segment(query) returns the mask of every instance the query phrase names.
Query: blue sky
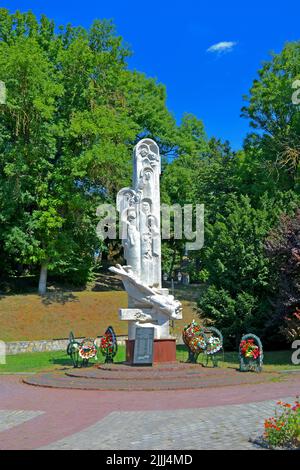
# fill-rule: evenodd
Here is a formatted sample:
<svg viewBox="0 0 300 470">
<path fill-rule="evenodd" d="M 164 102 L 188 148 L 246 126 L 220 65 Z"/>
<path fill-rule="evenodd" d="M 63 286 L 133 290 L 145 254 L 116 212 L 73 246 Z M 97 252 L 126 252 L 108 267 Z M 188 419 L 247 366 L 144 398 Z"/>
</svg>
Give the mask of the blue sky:
<svg viewBox="0 0 300 470">
<path fill-rule="evenodd" d="M 1 2 L 1 6 L 13 11 L 17 9 L 24 11 L 31 9 L 37 15 L 43 13 L 52 18 L 59 24 L 70 22 L 75 25 L 89 26 L 95 18 L 109 18 L 113 19 L 119 33 L 131 47 L 134 53 L 129 62 L 130 67 L 146 73 L 166 85 L 168 98 L 168 107 L 179 123 L 183 112 L 192 112 L 204 121 L 207 133 L 230 141 L 234 149 L 239 149 L 249 128 L 247 120 L 240 118 L 240 110 L 243 104 L 242 96 L 247 93 L 262 61 L 268 59 L 270 51 L 279 52 L 286 41 L 300 40 L 300 0 L 280 2 L 265 0 L 247 2 L 186 0 L 152 0 L 147 1 L 125 0 L 87 0 L 83 1 L 73 0 L 13 0 Z M 223 52 L 206 52 L 210 47 L 221 42 L 237 43 Z"/>
</svg>

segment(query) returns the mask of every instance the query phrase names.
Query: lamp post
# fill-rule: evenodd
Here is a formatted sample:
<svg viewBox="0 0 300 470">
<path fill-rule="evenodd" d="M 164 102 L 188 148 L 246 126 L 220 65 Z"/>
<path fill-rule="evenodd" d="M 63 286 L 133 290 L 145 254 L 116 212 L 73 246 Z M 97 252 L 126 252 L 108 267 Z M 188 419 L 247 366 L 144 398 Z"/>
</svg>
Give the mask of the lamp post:
<svg viewBox="0 0 300 470">
<path fill-rule="evenodd" d="M 173 275 L 172 273 L 171 282 L 171 289 L 172 295 L 174 298 L 174 280 Z M 172 334 L 174 333 L 174 329 L 175 323 L 173 318 L 171 321 L 171 328 Z"/>
</svg>

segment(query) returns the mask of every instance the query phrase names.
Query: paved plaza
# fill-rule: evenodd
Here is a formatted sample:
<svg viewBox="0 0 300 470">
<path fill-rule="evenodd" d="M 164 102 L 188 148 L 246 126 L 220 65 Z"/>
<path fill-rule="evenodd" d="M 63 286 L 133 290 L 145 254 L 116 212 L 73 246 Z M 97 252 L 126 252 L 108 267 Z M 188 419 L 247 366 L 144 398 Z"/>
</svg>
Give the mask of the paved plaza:
<svg viewBox="0 0 300 470">
<path fill-rule="evenodd" d="M 273 414 L 276 401 L 280 399 L 290 401 L 300 392 L 300 374 L 288 374 L 287 379 L 282 382 L 234 385 L 191 390 L 138 391 L 113 391 L 53 389 L 31 386 L 22 382 L 22 376 L 0 376 L 0 449 L 120 449 L 124 450 L 155 449 L 257 449 L 248 439 L 262 431 L 263 420 Z"/>
<path fill-rule="evenodd" d="M 201 450 L 210 449 L 253 449 L 257 447 L 249 441 L 249 434 L 254 430 L 263 429 L 264 418 L 273 414 L 276 401 L 270 400 L 261 402 L 239 405 L 232 405 L 190 409 L 183 409 L 168 411 L 161 411 L 113 412 L 95 424 L 75 434 L 46 446 L 45 449 L 104 449 L 108 450 L 112 448 L 112 442 L 115 449 L 126 449 L 130 450 L 141 449 L 150 450 L 168 449 L 197 449 Z M 285 398 L 286 402 L 293 398 Z"/>
</svg>

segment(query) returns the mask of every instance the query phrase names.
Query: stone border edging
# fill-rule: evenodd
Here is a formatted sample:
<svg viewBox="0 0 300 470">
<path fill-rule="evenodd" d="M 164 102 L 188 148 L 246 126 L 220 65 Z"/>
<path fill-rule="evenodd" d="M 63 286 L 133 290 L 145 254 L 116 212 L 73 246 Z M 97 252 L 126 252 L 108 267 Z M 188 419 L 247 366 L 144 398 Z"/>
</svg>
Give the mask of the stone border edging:
<svg viewBox="0 0 300 470">
<path fill-rule="evenodd" d="M 63 339 L 42 340 L 20 341 L 10 342 L 6 342 L 6 355 L 13 355 L 25 353 L 35 352 L 58 351 L 66 350 L 68 342 L 68 338 L 61 338 Z M 117 335 L 117 341 L 119 345 L 124 345 L 125 341 L 128 337 L 127 335 Z M 176 344 L 182 344 L 182 340 L 181 337 L 176 337 Z M 84 339 L 84 337 L 75 338 L 79 341 Z"/>
<path fill-rule="evenodd" d="M 6 342 L 6 355 L 13 355 L 25 353 L 35 352 L 58 351 L 66 350 L 69 340 L 66 338 L 62 339 L 44 340 L 21 341 L 11 342 Z M 118 344 L 125 344 L 125 341 L 128 337 L 124 335 L 118 335 L 117 338 Z M 84 339 L 84 337 L 79 338 L 75 338 L 79 340 L 79 341 Z"/>
</svg>

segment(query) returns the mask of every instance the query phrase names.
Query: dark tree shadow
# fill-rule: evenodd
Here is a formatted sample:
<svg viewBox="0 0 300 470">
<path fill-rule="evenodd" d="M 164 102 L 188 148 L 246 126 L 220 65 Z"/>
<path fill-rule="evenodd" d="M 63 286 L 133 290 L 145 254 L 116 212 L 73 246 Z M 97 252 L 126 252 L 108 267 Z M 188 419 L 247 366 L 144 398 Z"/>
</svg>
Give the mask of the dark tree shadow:
<svg viewBox="0 0 300 470">
<path fill-rule="evenodd" d="M 114 275 L 108 272 L 104 272 L 106 273 L 99 273 L 97 276 L 94 287 L 93 286 L 92 291 L 124 291 L 124 287 L 122 281 L 120 280 Z"/>
<path fill-rule="evenodd" d="M 73 293 L 69 292 L 59 291 L 53 291 L 55 292 L 50 292 L 41 297 L 41 300 L 44 305 L 50 305 L 54 303 L 58 303 L 63 304 L 70 302 L 78 301 L 78 297 L 76 297 Z"/>
<path fill-rule="evenodd" d="M 64 367 L 63 368 L 67 370 L 72 369 L 74 368 L 73 364 L 72 359 L 68 357 L 63 357 L 65 358 L 54 358 L 50 360 L 51 363 L 55 365 L 59 365 Z M 89 367 L 92 367 L 96 365 L 101 363 L 91 360 L 90 360 L 86 366 L 84 366 L 85 369 Z M 80 358 L 78 368 L 81 368 L 82 366 L 82 361 Z"/>
</svg>

